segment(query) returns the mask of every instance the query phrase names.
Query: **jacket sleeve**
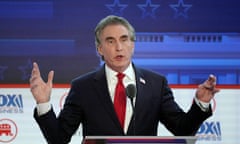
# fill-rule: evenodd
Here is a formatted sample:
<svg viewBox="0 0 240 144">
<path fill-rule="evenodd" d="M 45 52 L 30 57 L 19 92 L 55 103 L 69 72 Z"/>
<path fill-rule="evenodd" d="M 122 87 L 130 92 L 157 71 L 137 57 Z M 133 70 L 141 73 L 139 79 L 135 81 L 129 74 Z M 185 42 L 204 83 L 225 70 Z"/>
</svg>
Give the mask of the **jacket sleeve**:
<svg viewBox="0 0 240 144">
<path fill-rule="evenodd" d="M 49 144 L 66 144 L 70 142 L 72 136 L 80 125 L 80 118 L 81 114 L 79 114 L 79 109 L 74 102 L 79 101 L 74 99 L 77 97 L 75 96 L 77 92 L 76 91 L 72 85 L 72 87 L 65 101 L 64 107 L 61 111 L 58 117 L 56 115 L 52 107 L 49 112 L 38 117 L 37 110 L 35 107 L 34 113 L 34 117 L 40 128 L 46 140 Z"/>
<path fill-rule="evenodd" d="M 169 87 L 166 79 L 164 79 L 162 87 L 162 100 L 161 113 L 161 117 L 160 121 L 165 125 L 165 127 L 175 135 L 180 136 L 186 136 L 195 135 L 201 125 L 206 119 L 212 115 L 211 105 L 209 111 L 206 112 L 202 111 L 200 107 L 196 104 L 194 100 L 193 101 L 192 105 L 188 112 L 184 112 L 175 101 L 174 99 L 172 90 Z"/>
<path fill-rule="evenodd" d="M 45 138 L 48 143 L 49 144 L 63 144 L 61 139 L 59 131 L 58 124 L 55 113 L 54 113 L 53 109 L 52 109 L 47 113 L 43 115 L 39 116 L 38 116 L 36 107 L 34 110 L 34 117 L 40 128 L 42 133 L 43 134 Z"/>
</svg>

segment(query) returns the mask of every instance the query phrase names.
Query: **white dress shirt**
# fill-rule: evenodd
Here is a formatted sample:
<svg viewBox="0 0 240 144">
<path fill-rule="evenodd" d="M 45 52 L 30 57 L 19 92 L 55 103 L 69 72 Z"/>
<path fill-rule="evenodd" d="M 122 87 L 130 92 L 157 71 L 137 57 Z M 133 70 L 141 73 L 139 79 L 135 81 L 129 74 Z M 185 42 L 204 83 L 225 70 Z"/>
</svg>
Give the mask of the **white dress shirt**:
<svg viewBox="0 0 240 144">
<path fill-rule="evenodd" d="M 118 81 L 117 76 L 116 76 L 118 72 L 113 71 L 113 70 L 106 65 L 105 67 L 106 75 L 108 86 L 109 93 L 111 97 L 112 102 L 114 103 L 115 87 L 116 89 L 117 81 Z M 125 74 L 125 78 L 124 76 L 123 81 L 124 87 L 127 87 L 127 85 L 132 84 L 136 85 L 136 82 L 134 70 L 132 64 L 130 64 L 128 68 L 123 72 Z M 131 100 L 128 98 L 127 97 L 126 106 L 125 122 L 124 125 L 124 132 L 127 133 L 128 127 L 131 120 L 132 115 L 133 113 L 132 109 Z M 135 97 L 133 100 L 135 104 Z"/>
</svg>

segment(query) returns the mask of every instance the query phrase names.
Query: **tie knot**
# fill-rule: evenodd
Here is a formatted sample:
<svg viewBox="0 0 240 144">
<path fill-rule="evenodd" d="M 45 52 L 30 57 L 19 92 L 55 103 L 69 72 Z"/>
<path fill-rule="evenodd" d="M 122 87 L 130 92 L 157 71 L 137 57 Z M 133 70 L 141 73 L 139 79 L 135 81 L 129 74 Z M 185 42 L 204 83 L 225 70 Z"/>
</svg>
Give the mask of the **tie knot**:
<svg viewBox="0 0 240 144">
<path fill-rule="evenodd" d="M 124 78 L 125 74 L 121 73 L 119 73 L 117 74 L 118 80 L 122 80 Z"/>
</svg>

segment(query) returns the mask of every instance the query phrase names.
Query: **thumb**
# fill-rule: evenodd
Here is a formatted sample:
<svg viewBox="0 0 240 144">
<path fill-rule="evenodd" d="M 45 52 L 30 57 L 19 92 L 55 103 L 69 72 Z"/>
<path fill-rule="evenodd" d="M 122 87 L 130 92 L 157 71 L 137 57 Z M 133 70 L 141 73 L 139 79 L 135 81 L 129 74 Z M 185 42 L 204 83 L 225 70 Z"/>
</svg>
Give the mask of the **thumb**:
<svg viewBox="0 0 240 144">
<path fill-rule="evenodd" d="M 213 94 L 220 92 L 220 89 L 215 88 L 213 91 Z"/>
<path fill-rule="evenodd" d="M 47 83 L 51 88 L 53 84 L 54 71 L 50 71 L 48 75 L 48 79 Z"/>
</svg>

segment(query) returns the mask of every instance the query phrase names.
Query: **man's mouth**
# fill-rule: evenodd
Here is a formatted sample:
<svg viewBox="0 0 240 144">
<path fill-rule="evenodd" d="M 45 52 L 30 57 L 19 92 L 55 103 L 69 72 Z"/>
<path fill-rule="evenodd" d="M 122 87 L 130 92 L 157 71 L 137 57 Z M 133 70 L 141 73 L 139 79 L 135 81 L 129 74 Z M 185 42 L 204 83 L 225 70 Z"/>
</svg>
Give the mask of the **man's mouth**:
<svg viewBox="0 0 240 144">
<path fill-rule="evenodd" d="M 122 59 L 123 57 L 123 55 L 118 55 L 114 58 L 117 59 Z"/>
</svg>

